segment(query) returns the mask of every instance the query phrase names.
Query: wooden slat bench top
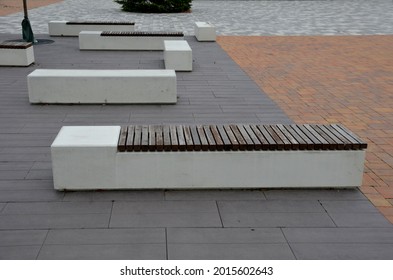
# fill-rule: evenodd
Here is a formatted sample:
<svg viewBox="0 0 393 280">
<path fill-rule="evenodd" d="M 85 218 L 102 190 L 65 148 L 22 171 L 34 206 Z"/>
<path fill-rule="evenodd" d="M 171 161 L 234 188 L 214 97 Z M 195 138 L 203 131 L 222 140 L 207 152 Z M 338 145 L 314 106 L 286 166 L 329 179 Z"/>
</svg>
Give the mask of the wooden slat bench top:
<svg viewBox="0 0 393 280">
<path fill-rule="evenodd" d="M 32 46 L 33 44 L 30 42 L 3 42 L 1 43 L 0 44 L 0 49 L 26 49 Z"/>
<path fill-rule="evenodd" d="M 119 138 L 118 147 L 118 152 L 161 151 L 235 151 L 239 150 L 243 151 L 260 150 L 362 150 L 367 148 L 367 143 L 343 126 L 338 124 L 324 125 L 299 125 L 295 124 L 289 125 L 262 125 L 232 124 L 230 125 L 132 125 L 122 127 Z"/>
<path fill-rule="evenodd" d="M 100 36 L 115 36 L 134 37 L 182 37 L 184 36 L 183 32 L 166 32 L 162 31 L 152 32 L 132 31 L 103 31 Z"/>
<path fill-rule="evenodd" d="M 69 21 L 65 23 L 68 25 L 135 25 L 135 22 L 125 21 Z"/>
</svg>

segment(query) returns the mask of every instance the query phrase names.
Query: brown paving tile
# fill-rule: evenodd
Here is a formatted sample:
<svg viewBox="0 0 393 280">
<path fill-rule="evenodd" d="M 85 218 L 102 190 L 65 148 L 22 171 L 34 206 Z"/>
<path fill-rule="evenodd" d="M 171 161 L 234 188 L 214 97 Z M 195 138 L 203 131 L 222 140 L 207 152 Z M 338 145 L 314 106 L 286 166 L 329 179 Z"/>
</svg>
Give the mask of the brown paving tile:
<svg viewBox="0 0 393 280">
<path fill-rule="evenodd" d="M 393 35 L 376 35 L 374 36 L 321 36 L 231 37 L 218 37 L 218 43 L 284 111 L 295 123 L 341 123 L 348 127 L 369 143 L 366 158 L 366 163 L 363 184 L 360 189 L 369 199 L 393 223 L 393 196 L 393 55 Z"/>
</svg>

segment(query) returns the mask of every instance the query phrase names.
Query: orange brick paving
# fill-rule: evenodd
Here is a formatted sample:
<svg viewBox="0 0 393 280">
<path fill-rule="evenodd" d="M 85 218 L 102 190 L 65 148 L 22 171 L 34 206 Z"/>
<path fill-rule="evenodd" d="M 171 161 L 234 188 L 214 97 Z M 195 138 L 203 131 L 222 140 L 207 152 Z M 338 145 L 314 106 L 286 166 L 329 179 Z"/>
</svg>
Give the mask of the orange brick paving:
<svg viewBox="0 0 393 280">
<path fill-rule="evenodd" d="M 341 123 L 348 127 L 369 143 L 367 151 L 363 184 L 360 189 L 371 202 L 393 223 L 393 36 L 291 36 L 269 37 L 218 37 L 218 43 L 248 74 L 289 116 L 295 123 Z"/>
</svg>

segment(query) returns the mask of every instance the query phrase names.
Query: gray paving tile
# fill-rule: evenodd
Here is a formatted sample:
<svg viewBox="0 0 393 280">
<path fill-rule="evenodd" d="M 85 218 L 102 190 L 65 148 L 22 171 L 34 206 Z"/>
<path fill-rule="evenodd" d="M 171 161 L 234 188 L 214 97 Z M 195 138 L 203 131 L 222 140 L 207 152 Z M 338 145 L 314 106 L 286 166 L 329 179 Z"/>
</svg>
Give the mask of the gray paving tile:
<svg viewBox="0 0 393 280">
<path fill-rule="evenodd" d="M 294 256 L 290 248 L 287 244 L 168 244 L 168 258 L 175 260 L 187 259 L 200 260 L 254 260 L 272 259 L 279 260 L 287 260 L 294 259 Z"/>
<path fill-rule="evenodd" d="M 166 248 L 165 244 L 136 244 L 128 245 L 130 244 L 88 245 L 82 245 L 44 245 L 41 250 L 38 259 L 45 260 L 49 260 L 53 259 L 58 260 L 109 260 L 107 259 L 116 260 L 150 260 L 166 259 Z"/>
<path fill-rule="evenodd" d="M 2 214 L 5 215 L 22 215 L 26 214 L 33 215 L 42 215 L 73 214 L 78 214 L 76 213 L 85 214 L 110 214 L 112 209 L 112 202 L 35 202 L 33 203 L 8 203 Z"/>
<path fill-rule="evenodd" d="M 326 190 L 316 189 L 305 189 L 301 190 L 269 190 L 264 192 L 268 200 L 274 199 L 291 200 L 367 200 L 367 198 L 357 189 Z"/>
<path fill-rule="evenodd" d="M 210 213 L 161 213 L 121 214 L 113 214 L 111 218 L 110 225 L 111 228 L 122 228 L 145 227 L 220 227 L 222 226 L 220 218 L 218 213 Z"/>
<path fill-rule="evenodd" d="M 335 225 L 330 217 L 325 213 L 298 213 L 288 212 L 284 213 L 270 212 L 260 212 L 254 213 L 250 212 L 248 213 L 243 212 L 239 213 L 234 212 L 232 213 L 225 213 L 221 213 L 222 220 L 224 227 L 335 227 Z"/>
<path fill-rule="evenodd" d="M 357 243 L 353 244 L 331 243 L 296 243 L 291 245 L 291 248 L 298 259 L 304 259 L 313 260 L 317 259 L 328 260 L 393 260 L 393 244 L 371 244 Z"/>
<path fill-rule="evenodd" d="M 393 243 L 393 228 L 284 228 L 283 231 L 285 236 L 289 243 L 387 243 Z"/>
<path fill-rule="evenodd" d="M 142 213 L 217 213 L 217 207 L 215 201 L 147 201 L 143 202 L 114 202 L 112 214 Z"/>
<path fill-rule="evenodd" d="M 49 231 L 45 230 L 0 230 L 0 246 L 14 246 L 37 245 L 42 245 Z"/>
<path fill-rule="evenodd" d="M 227 213 L 252 212 L 290 212 L 306 213 L 317 212 L 326 212 L 322 207 L 318 201 L 306 201 L 296 200 L 292 201 L 284 200 L 267 200 L 263 201 L 223 201 L 217 202 L 221 213 Z"/>
<path fill-rule="evenodd" d="M 58 193 L 54 191 L 53 190 L 53 180 L 0 180 L 0 191 L 4 191 L 31 190 L 36 190 L 43 189 L 47 190 L 48 189 L 52 191 L 52 193 Z"/>
<path fill-rule="evenodd" d="M 321 201 L 322 206 L 326 209 L 327 212 L 332 213 L 338 212 L 349 213 L 379 213 L 378 209 L 374 208 L 376 207 L 371 204 L 371 202 L 364 200 L 365 201 L 361 200 L 362 201 Z"/>
<path fill-rule="evenodd" d="M 0 201 L 3 202 L 10 202 L 31 201 L 58 201 L 62 199 L 64 195 L 63 193 L 58 192 L 54 190 L 48 190 L 35 189 L 31 190 L 17 190 L 13 191 L 9 190 L 0 190 Z"/>
<path fill-rule="evenodd" d="M 5 207 L 7 205 L 4 203 L 0 203 L 0 214 Z"/>
<path fill-rule="evenodd" d="M 41 248 L 41 245 L 37 246 L 33 246 L 31 245 L 29 246 L 0 246 L 0 260 L 34 260 L 36 259 Z"/>
<path fill-rule="evenodd" d="M 182 190 L 178 191 L 165 191 L 165 200 L 224 200 L 265 200 L 264 193 L 260 191 L 246 190 Z"/>
<path fill-rule="evenodd" d="M 152 229 L 140 228 L 138 229 L 76 229 L 54 230 L 50 230 L 45 242 L 46 245 L 63 245 L 67 244 L 72 245 L 83 244 L 87 245 L 108 244 L 146 244 L 159 243 L 166 244 L 165 229 Z"/>
<path fill-rule="evenodd" d="M 167 239 L 168 243 L 200 244 L 230 244 L 234 243 L 239 244 L 247 243 L 251 244 L 264 243 L 286 243 L 286 240 L 280 229 L 276 228 L 169 228 L 167 231 Z"/>
<path fill-rule="evenodd" d="M 380 227 L 393 227 L 393 226 L 382 214 L 378 213 L 328 213 L 338 227 L 367 227 L 371 228 Z"/>
<path fill-rule="evenodd" d="M 109 223 L 110 218 L 110 214 L 80 214 L 36 215 L 30 215 L 26 214 L 22 215 L 6 215 L 0 214 L 0 229 L 42 229 L 65 228 L 107 228 Z"/>
<path fill-rule="evenodd" d="M 128 190 L 126 191 L 101 191 L 93 193 L 93 200 L 96 201 L 149 201 L 164 200 L 164 191 L 158 190 L 150 190 L 146 191 L 142 190 Z"/>
</svg>

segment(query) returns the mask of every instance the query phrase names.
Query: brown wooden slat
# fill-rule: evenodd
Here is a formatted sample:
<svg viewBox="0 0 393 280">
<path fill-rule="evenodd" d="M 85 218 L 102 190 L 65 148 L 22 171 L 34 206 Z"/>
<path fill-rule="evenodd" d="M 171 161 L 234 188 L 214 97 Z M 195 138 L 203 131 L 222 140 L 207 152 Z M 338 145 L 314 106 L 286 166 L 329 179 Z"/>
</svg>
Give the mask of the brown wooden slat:
<svg viewBox="0 0 393 280">
<path fill-rule="evenodd" d="M 163 130 L 162 126 L 160 125 L 156 125 L 158 126 L 154 126 L 156 141 L 156 147 L 157 151 L 163 151 L 164 147 Z"/>
<path fill-rule="evenodd" d="M 206 151 L 209 150 L 209 146 L 208 141 L 205 135 L 205 133 L 203 127 L 204 126 L 198 125 L 197 124 L 196 128 L 198 132 L 199 138 L 201 143 L 201 147 L 202 151 Z"/>
<path fill-rule="evenodd" d="M 283 124 L 282 129 L 284 129 L 295 139 L 290 139 L 291 142 L 294 143 L 293 140 L 294 140 L 298 143 L 298 147 L 297 148 L 300 150 L 306 150 L 307 148 L 307 143 L 293 128 L 289 125 L 284 125 Z M 287 139 L 289 136 L 290 135 L 287 135 Z M 295 148 L 296 149 L 296 145 Z"/>
<path fill-rule="evenodd" d="M 337 149 L 339 150 L 343 150 L 345 147 L 345 143 L 342 141 L 331 132 L 326 126 L 322 125 L 315 125 L 319 128 L 331 139 L 337 144 Z"/>
<path fill-rule="evenodd" d="M 288 146 L 289 146 L 289 150 L 298 150 L 299 148 L 299 143 L 292 135 L 283 125 L 279 124 L 278 123 L 275 127 L 281 132 L 286 139 L 285 141 L 283 138 L 284 143 Z"/>
<path fill-rule="evenodd" d="M 168 125 L 163 125 L 163 131 L 164 147 L 164 151 L 171 151 L 171 142 L 170 133 L 170 129 Z"/>
<path fill-rule="evenodd" d="M 318 135 L 324 139 L 328 142 L 328 148 L 329 150 L 333 150 L 337 149 L 337 143 L 336 143 L 325 133 L 316 125 L 310 125 L 318 134 Z"/>
<path fill-rule="evenodd" d="M 282 140 L 276 133 L 273 129 L 271 125 L 263 125 L 263 126 L 273 139 L 277 144 L 277 150 L 284 150 L 285 146 L 284 142 Z"/>
<path fill-rule="evenodd" d="M 210 130 L 212 134 L 216 145 L 216 149 L 219 151 L 222 151 L 224 148 L 224 144 L 219 132 L 216 126 L 214 125 L 210 125 Z"/>
<path fill-rule="evenodd" d="M 232 144 L 225 130 L 223 125 L 217 125 L 216 127 L 220 135 L 221 139 L 223 143 L 223 150 L 231 150 L 232 148 Z"/>
<path fill-rule="evenodd" d="M 148 151 L 149 147 L 149 134 L 148 127 L 147 125 L 143 125 L 141 128 L 142 131 L 141 136 L 141 150 L 144 151 Z"/>
<path fill-rule="evenodd" d="M 258 138 L 255 134 L 250 125 L 243 125 L 243 127 L 246 132 L 250 138 L 253 143 L 253 149 L 256 150 L 261 150 L 262 146 L 262 145 Z"/>
<path fill-rule="evenodd" d="M 235 150 L 239 150 L 239 143 L 231 129 L 229 125 L 225 125 L 223 126 L 226 133 L 230 142 L 231 142 L 231 149 L 235 151 Z"/>
<path fill-rule="evenodd" d="M 204 125 L 203 127 L 205 134 L 207 140 L 209 145 L 209 150 L 214 151 L 218 148 L 216 148 L 216 143 L 213 134 L 211 132 L 210 127 L 208 125 Z"/>
<path fill-rule="evenodd" d="M 250 125 L 250 127 L 254 133 L 256 137 L 257 137 L 261 144 L 261 149 L 264 150 L 269 150 L 269 147 L 271 150 L 275 149 L 275 147 L 276 143 L 274 141 L 274 146 L 269 144 L 268 140 L 264 137 L 263 133 L 260 131 L 256 125 Z"/>
<path fill-rule="evenodd" d="M 189 126 L 184 126 L 184 128 L 183 128 L 187 151 L 193 151 L 194 149 L 194 143 L 192 137 L 191 130 Z"/>
<path fill-rule="evenodd" d="M 254 143 L 245 129 L 243 125 L 238 125 L 235 127 L 237 127 L 242 137 L 246 143 L 246 150 L 254 150 Z"/>
<path fill-rule="evenodd" d="M 190 126 L 190 129 L 194 145 L 194 150 L 196 151 L 200 151 L 201 149 L 201 143 L 198 132 L 196 126 Z"/>
<path fill-rule="evenodd" d="M 129 151 L 133 151 L 134 143 L 134 136 L 135 126 L 131 125 L 129 127 L 128 125 L 128 130 L 126 144 L 126 150 Z"/>
<path fill-rule="evenodd" d="M 120 132 L 118 144 L 118 151 L 120 152 L 124 152 L 126 150 L 126 146 L 127 134 L 128 128 L 126 126 L 122 126 Z"/>
<path fill-rule="evenodd" d="M 301 129 L 305 129 L 303 130 L 306 134 L 306 135 L 311 137 L 312 135 L 321 145 L 321 149 L 323 150 L 327 150 L 329 147 L 329 143 L 314 130 L 309 124 L 306 124 L 301 126 Z"/>
<path fill-rule="evenodd" d="M 342 142 L 344 146 L 344 150 L 350 150 L 354 149 L 354 150 L 359 148 L 360 146 L 360 145 L 356 148 L 354 147 L 353 142 L 349 140 L 345 137 L 331 125 L 325 125 L 324 127 L 327 129 L 338 138 Z"/>
<path fill-rule="evenodd" d="M 123 21 L 70 21 L 65 23 L 67 24 L 65 25 L 135 25 L 135 22 Z"/>
<path fill-rule="evenodd" d="M 142 133 L 142 126 L 140 125 L 136 125 L 135 127 L 134 138 L 134 142 L 133 151 L 137 152 L 140 151 L 141 151 L 141 147 Z"/>
<path fill-rule="evenodd" d="M 176 128 L 178 138 L 179 150 L 181 151 L 185 151 L 186 149 L 186 142 L 184 134 L 183 127 L 182 125 L 177 125 Z"/>
<path fill-rule="evenodd" d="M 293 124 L 294 125 L 289 125 L 289 126 L 297 135 L 301 137 L 301 138 L 306 144 L 306 149 L 309 150 L 313 150 L 315 145 L 313 141 L 308 137 L 307 136 L 297 125 Z"/>
<path fill-rule="evenodd" d="M 257 127 L 267 141 L 268 141 L 269 145 L 269 150 L 278 150 L 278 145 L 277 143 L 266 129 L 266 127 L 262 125 L 257 125 Z"/>
<path fill-rule="evenodd" d="M 173 151 L 177 151 L 179 148 L 177 133 L 176 126 L 172 125 L 170 125 L 169 128 L 170 132 L 171 144 L 171 150 Z"/>
<path fill-rule="evenodd" d="M 156 149 L 156 134 L 155 127 L 153 125 L 149 125 L 148 128 L 149 139 L 148 142 L 148 150 L 151 151 L 155 151 Z"/>
<path fill-rule="evenodd" d="M 340 129 L 341 129 L 343 135 L 348 138 L 351 137 L 356 142 L 360 145 L 360 149 L 366 149 L 367 147 L 367 143 L 365 142 L 352 132 L 349 130 L 344 126 L 340 124 L 335 125 Z"/>
<path fill-rule="evenodd" d="M 239 150 L 243 150 L 242 151 L 246 150 L 247 144 L 245 140 L 240 132 L 238 127 L 237 126 L 232 124 L 233 125 L 229 125 L 233 133 L 238 141 L 239 145 Z"/>
<path fill-rule="evenodd" d="M 4 42 L 0 43 L 0 49 L 26 49 L 32 46 L 33 44 L 30 42 L 16 42 L 10 41 L 8 42 Z"/>
</svg>

